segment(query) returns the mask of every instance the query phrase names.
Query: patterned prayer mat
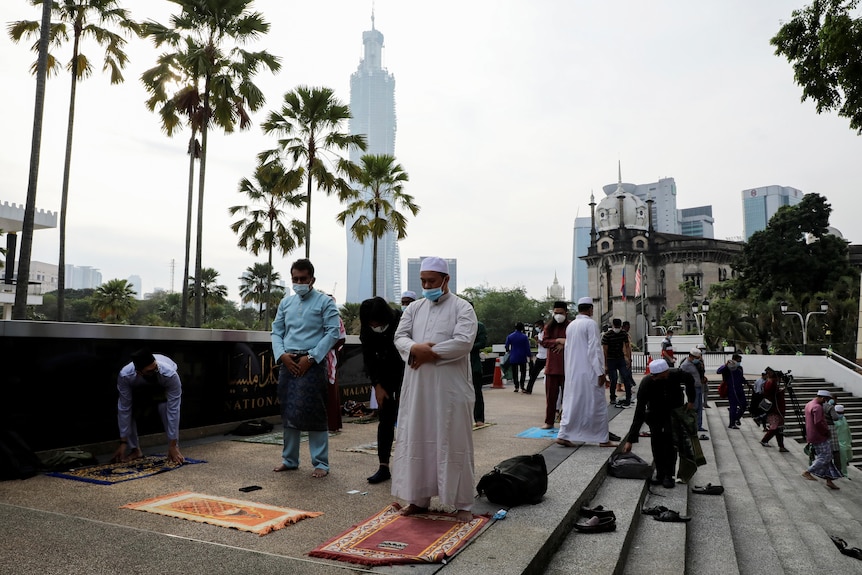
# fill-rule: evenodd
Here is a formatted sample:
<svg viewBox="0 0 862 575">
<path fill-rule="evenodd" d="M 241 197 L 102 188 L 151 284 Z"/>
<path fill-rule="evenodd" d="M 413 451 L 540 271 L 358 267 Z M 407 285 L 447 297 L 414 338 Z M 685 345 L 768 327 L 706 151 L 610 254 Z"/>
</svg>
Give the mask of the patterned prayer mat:
<svg viewBox="0 0 862 575">
<path fill-rule="evenodd" d="M 557 428 L 547 429 L 543 429 L 539 427 L 532 427 L 516 435 L 516 437 L 523 438 L 531 438 L 552 439 L 556 438 L 559 430 Z"/>
<path fill-rule="evenodd" d="M 123 463 L 111 463 L 79 468 L 62 472 L 50 472 L 45 475 L 104 485 L 112 485 L 116 483 L 147 477 L 179 468 L 186 464 L 194 464 L 205 463 L 207 461 L 185 458 L 185 464 L 170 463 L 165 455 L 154 455 Z"/>
<path fill-rule="evenodd" d="M 452 514 L 433 512 L 404 516 L 399 513 L 400 507 L 396 502 L 367 520 L 312 550 L 309 556 L 338 560 L 366 565 L 388 565 L 418 563 L 440 563 L 450 558 L 481 530 L 489 521 L 489 517 L 475 516 L 469 523 L 457 522 Z"/>
<path fill-rule="evenodd" d="M 351 452 L 362 453 L 373 455 L 378 455 L 378 444 L 376 440 L 372 442 L 342 449 L 339 449 L 339 451 L 347 452 Z M 394 450 L 394 442 L 393 444 L 393 452 Z"/>
<path fill-rule="evenodd" d="M 264 535 L 304 519 L 320 516 L 322 512 L 311 512 L 195 493 L 185 491 L 124 505 L 121 508 L 138 510 L 176 518 L 211 524 Z"/>
<path fill-rule="evenodd" d="M 233 441 L 279 445 L 283 445 L 283 430 L 279 430 L 264 434 L 232 438 Z M 307 442 L 309 437 L 307 432 L 301 432 L 300 437 L 300 442 Z M 328 436 L 332 437 L 340 433 L 330 431 Z"/>
</svg>

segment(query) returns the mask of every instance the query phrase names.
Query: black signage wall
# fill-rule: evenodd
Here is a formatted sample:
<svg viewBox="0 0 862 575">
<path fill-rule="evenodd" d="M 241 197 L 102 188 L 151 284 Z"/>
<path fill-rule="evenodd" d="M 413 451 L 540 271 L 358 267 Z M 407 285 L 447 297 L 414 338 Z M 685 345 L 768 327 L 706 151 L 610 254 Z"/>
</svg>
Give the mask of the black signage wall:
<svg viewBox="0 0 862 575">
<path fill-rule="evenodd" d="M 117 399 L 116 380 L 120 369 L 130 361 L 130 354 L 141 347 L 168 356 L 176 362 L 183 387 L 181 429 L 233 422 L 280 414 L 276 392 L 278 372 L 273 360 L 269 333 L 149 327 L 5 321 L 0 323 L 0 348 L 3 361 L 0 371 L 0 425 L 16 430 L 36 451 L 111 440 L 117 437 L 116 405 Z M 348 343 L 342 353 L 338 376 L 342 399 L 369 400 L 370 383 L 363 371 L 361 351 L 357 343 Z M 161 421 L 156 417 L 138 422 L 139 435 L 162 432 Z"/>
</svg>

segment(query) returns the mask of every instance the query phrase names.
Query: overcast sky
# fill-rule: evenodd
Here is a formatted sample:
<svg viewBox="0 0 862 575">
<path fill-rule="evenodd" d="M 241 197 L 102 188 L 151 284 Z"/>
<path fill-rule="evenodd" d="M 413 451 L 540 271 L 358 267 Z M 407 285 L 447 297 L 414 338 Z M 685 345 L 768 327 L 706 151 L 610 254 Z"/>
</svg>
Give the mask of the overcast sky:
<svg viewBox="0 0 862 575">
<path fill-rule="evenodd" d="M 741 190 L 775 183 L 825 195 L 833 206 L 832 224 L 854 243 L 862 242 L 859 222 L 862 140 L 836 115 L 817 115 L 811 102 L 801 103 L 790 64 L 774 55 L 769 40 L 802 0 L 669 0 L 637 1 L 505 0 L 437 1 L 375 0 L 376 28 L 385 35 L 384 66 L 396 77 L 396 157 L 411 177 L 406 189 L 421 207 L 400 247 L 406 274 L 406 258 L 429 254 L 458 259 L 458 286 L 525 287 L 530 297 L 543 298 L 556 273 L 570 296 L 573 225 L 575 216 L 589 216 L 589 193 L 617 180 L 617 161 L 621 161 L 623 181 L 639 184 L 675 177 L 680 208 L 712 204 L 717 239 L 742 235 Z M 161 132 L 158 117 L 145 109 L 140 74 L 155 63 L 158 52 L 142 39 L 132 39 L 124 84 L 112 86 L 101 72 L 79 84 L 69 200 L 66 263 L 100 268 L 104 280 L 141 275 L 145 293 L 157 288 L 180 290 L 184 254 L 188 132 L 170 139 Z M 343 102 L 349 102 L 349 79 L 362 57 L 362 33 L 372 25 L 370 0 L 259 0 L 253 5 L 272 25 L 270 33 L 249 49 L 265 49 L 282 58 L 282 71 L 256 78 L 268 101 L 255 118 L 256 124 L 281 105 L 284 93 L 301 84 L 332 87 Z M 237 301 L 239 275 L 258 259 L 237 247 L 227 209 L 246 200 L 236 192 L 239 179 L 252 175 L 257 153 L 275 144 L 256 126 L 248 132 L 210 135 L 202 265 L 215 268 Z M 13 44 L 4 33 L 0 46 L 0 103 L 4 112 L 0 160 L 0 202 L 25 203 L 35 83 L 28 70 L 34 59 L 27 46 Z M 48 82 L 37 204 L 39 209 L 59 210 L 69 91 L 68 74 Z M 346 233 L 333 217 L 342 207 L 320 193 L 313 202 L 311 258 L 317 269 L 318 287 L 345 301 Z M 134 18 L 166 22 L 175 5 L 158 0 L 125 0 Z M 34 234 L 33 260 L 57 263 L 59 232 L 45 229 Z M 41 10 L 22 0 L 0 2 L 0 20 L 39 19 Z M 300 249 L 275 266 L 287 277 L 290 261 L 304 255 Z M 91 43 L 82 48 L 101 67 L 101 51 Z"/>
</svg>

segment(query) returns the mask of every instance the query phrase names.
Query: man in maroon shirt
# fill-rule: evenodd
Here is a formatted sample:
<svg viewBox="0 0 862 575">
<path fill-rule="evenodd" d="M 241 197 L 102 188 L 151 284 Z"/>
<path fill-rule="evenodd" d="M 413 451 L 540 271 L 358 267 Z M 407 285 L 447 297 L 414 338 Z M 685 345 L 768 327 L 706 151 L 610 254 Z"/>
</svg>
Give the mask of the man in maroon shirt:
<svg viewBox="0 0 862 575">
<path fill-rule="evenodd" d="M 568 315 L 568 306 L 566 302 L 555 301 L 553 311 L 553 316 L 544 329 L 541 345 L 548 349 L 547 360 L 545 366 L 546 407 L 545 422 L 541 429 L 550 429 L 554 427 L 558 397 L 563 393 L 565 377 L 564 360 L 564 353 L 566 329 L 570 322 Z"/>
<path fill-rule="evenodd" d="M 811 444 L 815 454 L 815 459 L 811 466 L 801 475 L 806 479 L 814 481 L 819 477 L 826 480 L 826 486 L 837 491 L 839 487 L 834 484 L 832 480 L 843 476 L 833 462 L 829 429 L 824 414 L 822 405 L 832 396 L 828 390 L 819 390 L 816 395 L 805 407 L 805 418 L 806 440 Z"/>
</svg>

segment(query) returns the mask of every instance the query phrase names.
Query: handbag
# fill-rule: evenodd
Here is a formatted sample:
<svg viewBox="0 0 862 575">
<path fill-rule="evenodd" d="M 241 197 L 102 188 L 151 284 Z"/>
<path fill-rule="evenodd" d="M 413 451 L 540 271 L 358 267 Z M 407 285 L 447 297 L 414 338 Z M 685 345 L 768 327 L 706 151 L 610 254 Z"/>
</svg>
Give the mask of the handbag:
<svg viewBox="0 0 862 575">
<path fill-rule="evenodd" d="M 728 394 L 728 387 L 727 382 L 723 380 L 719 385 L 718 388 L 718 393 L 720 398 L 725 399 L 727 398 Z"/>
<path fill-rule="evenodd" d="M 760 402 L 758 406 L 761 411 L 765 413 L 769 411 L 770 410 L 772 406 L 772 402 L 768 399 L 764 398 Z"/>
<path fill-rule="evenodd" d="M 548 474 L 545 460 L 542 454 L 518 456 L 504 460 L 483 476 L 477 485 L 477 491 L 479 495 L 486 495 L 489 501 L 507 507 L 511 507 L 526 503 L 535 504 L 541 501 L 547 490 L 547 478 Z"/>
</svg>

